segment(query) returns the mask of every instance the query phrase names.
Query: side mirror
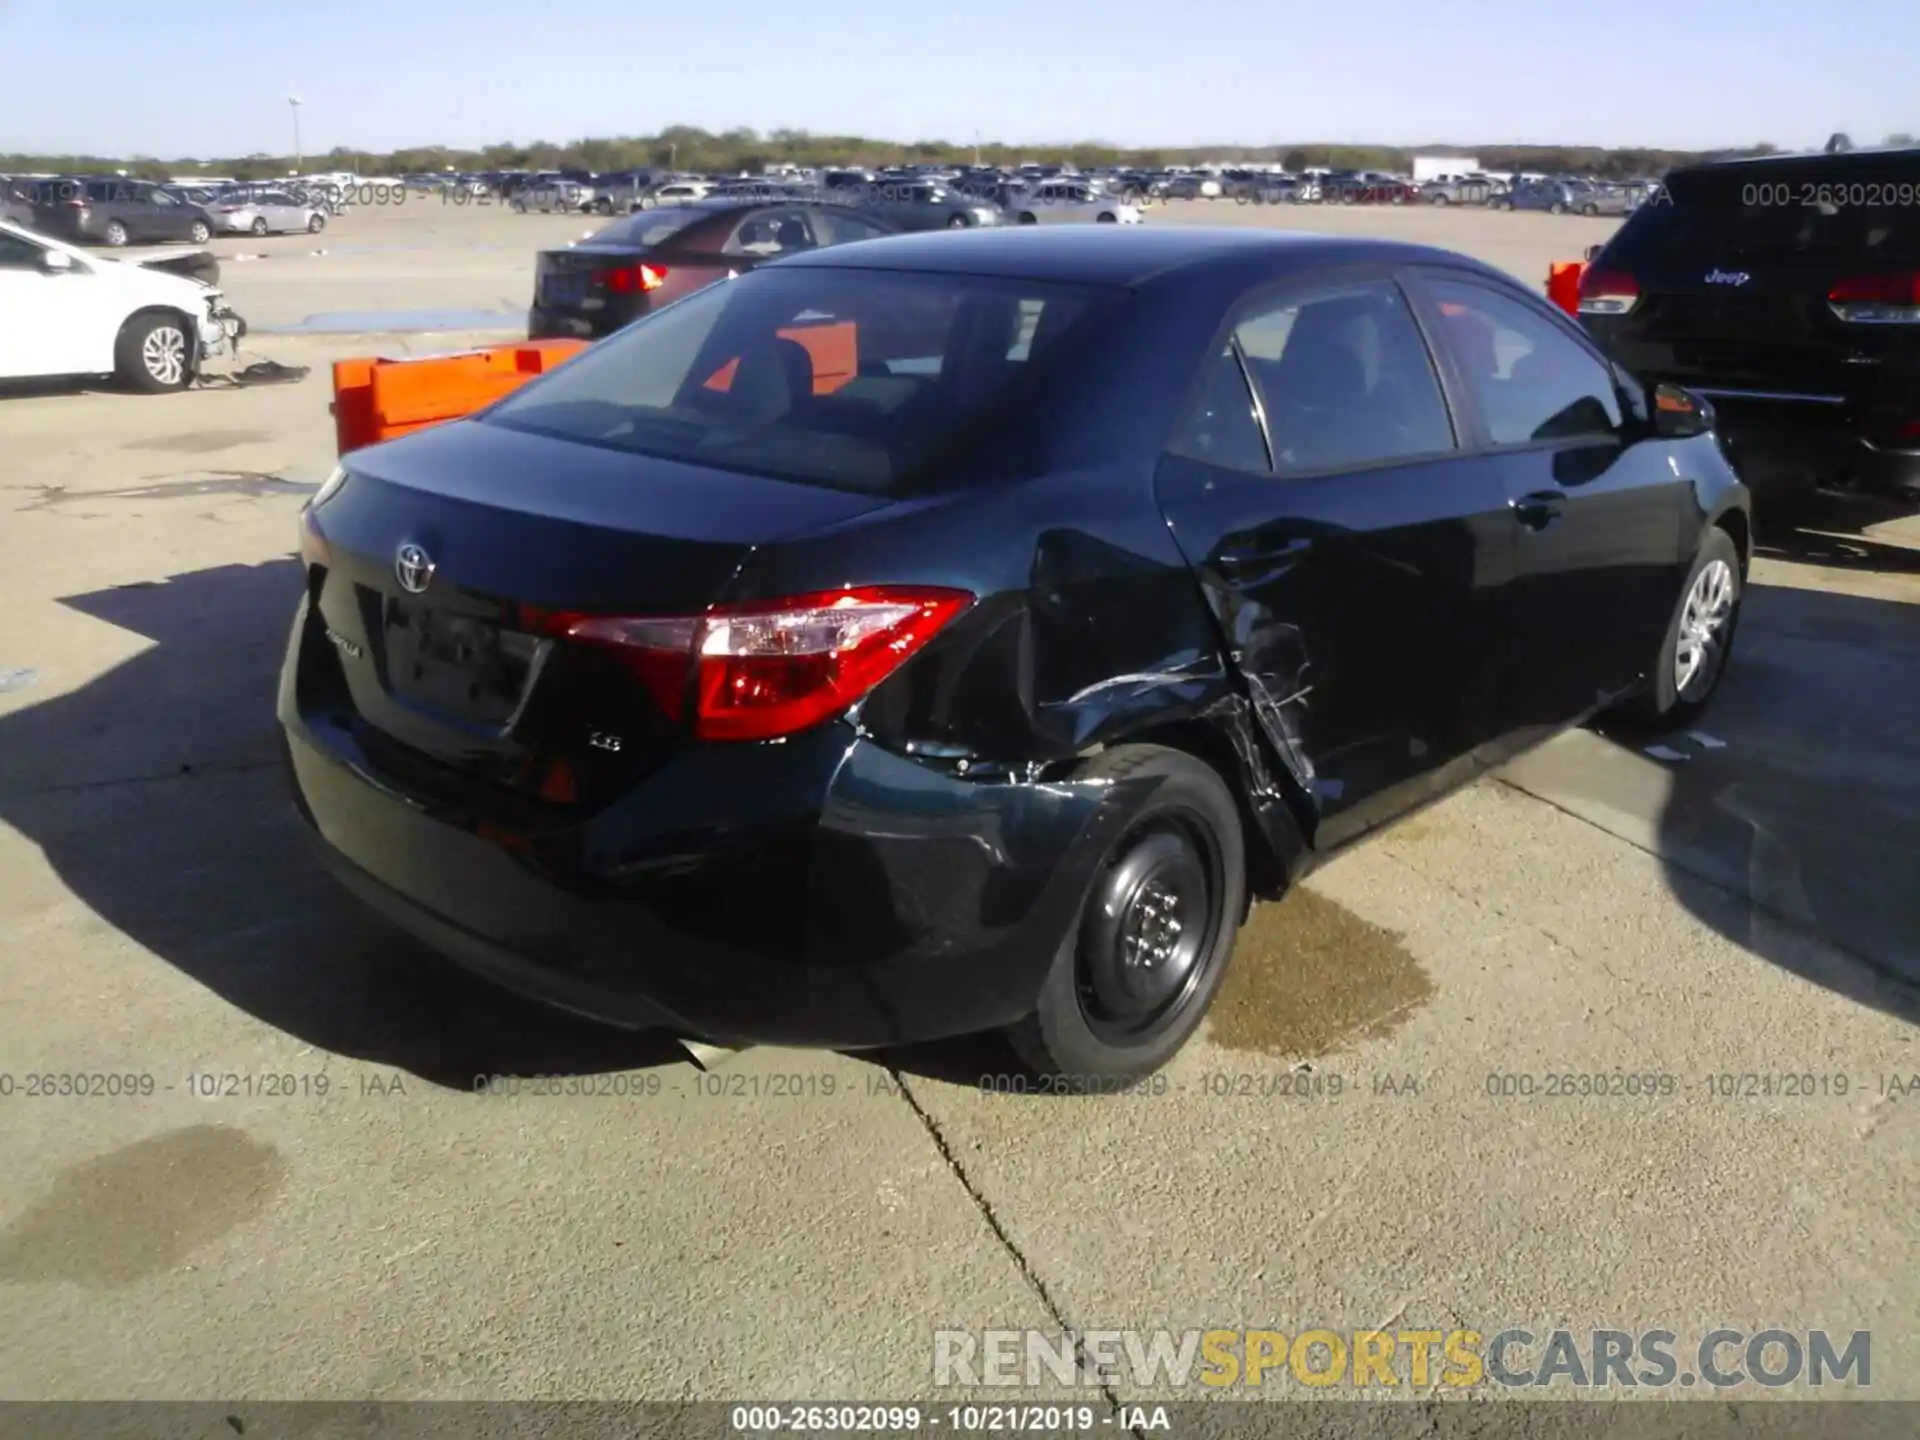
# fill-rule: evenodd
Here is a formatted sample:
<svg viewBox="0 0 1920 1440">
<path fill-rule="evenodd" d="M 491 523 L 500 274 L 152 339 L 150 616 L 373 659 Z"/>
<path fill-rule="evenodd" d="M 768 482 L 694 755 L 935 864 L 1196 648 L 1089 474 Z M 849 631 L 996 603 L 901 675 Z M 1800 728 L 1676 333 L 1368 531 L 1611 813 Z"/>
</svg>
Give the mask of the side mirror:
<svg viewBox="0 0 1920 1440">
<path fill-rule="evenodd" d="M 1602 244 L 1592 244 L 1585 249 L 1583 258 L 1587 263 L 1591 263 L 1598 259 L 1604 248 Z"/>
<path fill-rule="evenodd" d="M 1708 433 L 1714 428 L 1715 418 L 1712 407 L 1706 399 L 1674 384 L 1662 382 L 1653 387 L 1651 396 L 1653 428 L 1658 436 L 1669 439 L 1685 439 Z"/>
<path fill-rule="evenodd" d="M 43 271 L 50 274 L 66 273 L 75 270 L 75 263 L 72 256 L 63 251 L 49 249 L 41 252 L 40 267 Z"/>
</svg>

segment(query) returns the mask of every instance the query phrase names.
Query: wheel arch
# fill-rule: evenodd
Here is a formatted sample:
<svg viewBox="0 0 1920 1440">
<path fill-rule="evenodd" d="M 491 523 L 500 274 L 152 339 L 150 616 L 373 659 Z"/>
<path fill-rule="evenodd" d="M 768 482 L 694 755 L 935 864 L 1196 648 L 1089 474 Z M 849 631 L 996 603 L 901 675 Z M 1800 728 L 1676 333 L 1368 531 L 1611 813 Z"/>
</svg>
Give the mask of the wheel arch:
<svg viewBox="0 0 1920 1440">
<path fill-rule="evenodd" d="M 1736 504 L 1726 508 L 1713 518 L 1710 527 L 1725 531 L 1732 540 L 1739 556 L 1741 575 L 1744 580 L 1752 554 L 1752 525 L 1747 513 Z"/>
<path fill-rule="evenodd" d="M 1290 778 L 1277 774 L 1264 758 L 1249 707 L 1230 698 L 1217 703 L 1203 714 L 1145 725 L 1109 740 L 1107 749 L 1125 745 L 1150 744 L 1181 751 L 1208 765 L 1218 773 L 1235 799 L 1245 835 L 1246 878 L 1249 898 L 1276 899 L 1308 866 L 1312 857 L 1304 837 L 1299 809 L 1305 799 L 1292 793 Z"/>
</svg>

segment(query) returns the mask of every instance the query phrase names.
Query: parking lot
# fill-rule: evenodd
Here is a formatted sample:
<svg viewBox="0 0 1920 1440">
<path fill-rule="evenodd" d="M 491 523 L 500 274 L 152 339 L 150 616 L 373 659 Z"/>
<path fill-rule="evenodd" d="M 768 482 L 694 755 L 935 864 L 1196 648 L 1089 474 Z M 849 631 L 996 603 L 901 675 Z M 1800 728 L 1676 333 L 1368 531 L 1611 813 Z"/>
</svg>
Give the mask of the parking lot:
<svg viewBox="0 0 1920 1440">
<path fill-rule="evenodd" d="M 1207 1030 L 1152 1087 L 1098 1100 L 1002 1093 L 1012 1059 L 984 1041 L 874 1057 L 757 1049 L 698 1067 L 675 1044 L 553 1017 L 460 976 L 362 910 L 313 863 L 279 771 L 272 695 L 299 580 L 295 514 L 334 461 L 328 365 L 349 354 L 421 354 L 522 335 L 534 253 L 601 222 L 421 199 L 343 214 L 322 235 L 219 240 L 223 288 L 253 327 L 238 358 L 312 367 L 300 383 L 140 397 L 103 388 L 33 387 L 0 406 L 0 1117 L 0 1392 L 15 1398 L 876 1398 L 929 1392 L 935 1329 L 1312 1328 L 1872 1331 L 1872 1397 L 1919 1399 L 1920 893 L 1920 518 L 1865 500 L 1826 499 L 1804 523 L 1763 533 L 1733 667 L 1705 726 L 1661 754 L 1586 730 L 1565 736 L 1338 860 L 1250 922 Z M 1537 284 L 1618 222 L 1461 209 L 1276 207 L 1175 201 L 1146 220 L 1382 233 L 1463 249 Z M 608 1076 L 574 1094 L 474 1094 L 476 1075 Z M 1546 1095 L 1547 1076 L 1663 1077 L 1650 1093 Z M 126 1076 L 135 1094 L 30 1094 L 37 1075 Z"/>
</svg>

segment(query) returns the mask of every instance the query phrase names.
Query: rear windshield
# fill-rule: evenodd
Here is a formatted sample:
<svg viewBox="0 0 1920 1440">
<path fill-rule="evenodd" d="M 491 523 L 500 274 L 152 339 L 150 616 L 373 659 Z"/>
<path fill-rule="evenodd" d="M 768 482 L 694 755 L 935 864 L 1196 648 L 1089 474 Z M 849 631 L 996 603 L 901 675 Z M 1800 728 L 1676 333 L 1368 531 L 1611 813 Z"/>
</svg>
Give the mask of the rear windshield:
<svg viewBox="0 0 1920 1440">
<path fill-rule="evenodd" d="M 523 388 L 486 414 L 488 422 L 653 456 L 882 494 L 901 494 L 922 480 L 935 457 L 998 407 L 1017 401 L 1102 300 L 1120 293 L 1102 288 L 954 275 L 801 267 L 769 267 L 707 288 L 607 338 L 552 375 Z"/>
<path fill-rule="evenodd" d="M 594 233 L 587 243 L 646 247 L 656 245 L 714 212 L 700 209 L 682 208 L 663 211 L 641 211 L 617 221 Z"/>
<path fill-rule="evenodd" d="M 1870 263 L 1920 261 L 1920 159 L 1849 166 L 1743 167 L 1737 170 L 1676 174 L 1650 196 L 1609 246 L 1608 260 L 1627 266 L 1657 266 L 1664 260 L 1721 264 L 1818 257 Z"/>
</svg>

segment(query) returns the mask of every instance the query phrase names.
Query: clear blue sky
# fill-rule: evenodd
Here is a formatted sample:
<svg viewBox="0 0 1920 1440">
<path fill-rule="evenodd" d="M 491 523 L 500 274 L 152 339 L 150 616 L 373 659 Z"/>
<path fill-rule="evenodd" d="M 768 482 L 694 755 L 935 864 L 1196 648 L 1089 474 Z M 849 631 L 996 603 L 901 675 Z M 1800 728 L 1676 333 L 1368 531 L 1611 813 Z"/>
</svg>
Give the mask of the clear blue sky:
<svg viewBox="0 0 1920 1440">
<path fill-rule="evenodd" d="M 1920 0 L 1858 0 L 1834 7 L 1797 0 L 1615 0 L 1577 8 L 1542 0 L 843 0 L 827 5 L 780 0 L 318 0 L 0 0 L 0 150 L 175 157 L 291 150 L 290 94 L 299 94 L 306 152 L 652 133 L 669 124 L 798 128 L 899 139 L 1103 140 L 1129 146 L 1296 141 L 1643 144 L 1695 148 L 1767 142 L 1790 148 L 1816 145 L 1837 128 L 1866 145 L 1893 131 L 1920 132 Z"/>
</svg>

